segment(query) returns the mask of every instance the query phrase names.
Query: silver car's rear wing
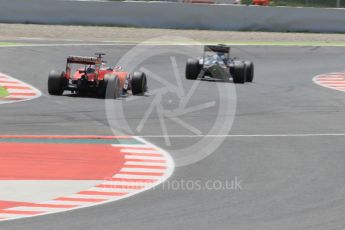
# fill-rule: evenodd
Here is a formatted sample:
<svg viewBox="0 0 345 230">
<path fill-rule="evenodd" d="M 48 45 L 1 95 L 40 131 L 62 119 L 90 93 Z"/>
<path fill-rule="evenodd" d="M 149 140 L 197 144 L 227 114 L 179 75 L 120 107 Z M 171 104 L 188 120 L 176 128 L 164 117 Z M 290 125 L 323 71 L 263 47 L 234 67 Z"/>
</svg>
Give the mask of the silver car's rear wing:
<svg viewBox="0 0 345 230">
<path fill-rule="evenodd" d="M 222 45 L 205 45 L 204 48 L 204 52 L 213 52 L 220 53 L 229 54 L 230 52 L 230 46 Z"/>
</svg>

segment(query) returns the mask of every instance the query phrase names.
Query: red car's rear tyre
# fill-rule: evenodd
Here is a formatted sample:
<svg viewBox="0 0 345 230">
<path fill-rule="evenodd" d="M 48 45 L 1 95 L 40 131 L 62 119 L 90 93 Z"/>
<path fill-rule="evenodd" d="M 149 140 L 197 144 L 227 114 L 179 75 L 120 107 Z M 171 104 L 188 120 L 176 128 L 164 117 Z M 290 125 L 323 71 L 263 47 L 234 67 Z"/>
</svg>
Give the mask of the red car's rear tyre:
<svg viewBox="0 0 345 230">
<path fill-rule="evenodd" d="M 102 92 L 105 98 L 110 99 L 115 99 L 121 96 L 121 89 L 120 82 L 118 76 L 114 75 L 106 75 L 104 81 L 103 88 Z"/>
<path fill-rule="evenodd" d="M 131 84 L 132 94 L 135 95 L 142 94 L 146 92 L 147 88 L 147 80 L 146 75 L 142 72 L 134 72 L 134 73 L 131 80 Z"/>
<path fill-rule="evenodd" d="M 51 95 L 62 95 L 64 91 L 65 82 L 66 82 L 65 76 L 64 72 L 58 72 L 53 70 L 49 73 L 48 82 L 48 93 Z"/>
</svg>

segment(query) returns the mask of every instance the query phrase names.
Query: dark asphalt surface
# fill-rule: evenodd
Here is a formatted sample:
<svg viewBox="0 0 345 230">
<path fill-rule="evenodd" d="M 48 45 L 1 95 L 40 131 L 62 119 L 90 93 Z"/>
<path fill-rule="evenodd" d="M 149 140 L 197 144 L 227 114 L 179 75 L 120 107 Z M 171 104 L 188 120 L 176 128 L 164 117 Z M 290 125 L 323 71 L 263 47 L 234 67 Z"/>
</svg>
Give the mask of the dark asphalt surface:
<svg viewBox="0 0 345 230">
<path fill-rule="evenodd" d="M 170 180 L 186 181 L 229 180 L 237 178 L 242 181 L 242 190 L 204 190 L 168 189 L 162 186 L 127 199 L 104 205 L 64 213 L 0 223 L 0 230 L 35 230 L 40 229 L 61 230 L 166 229 L 211 229 L 258 230 L 295 229 L 332 230 L 345 228 L 345 136 L 287 136 L 291 134 L 345 134 L 345 93 L 320 87 L 312 83 L 312 77 L 318 74 L 345 70 L 345 47 L 233 47 L 234 56 L 254 60 L 256 70 L 254 84 L 236 85 L 237 101 L 236 115 L 230 134 L 288 134 L 280 137 L 254 136 L 229 136 L 215 152 L 203 160 L 185 167 L 178 167 Z M 81 134 L 112 135 L 105 111 L 104 100 L 90 97 L 47 96 L 46 82 L 49 70 L 64 67 L 66 56 L 70 54 L 89 55 L 97 51 L 106 52 L 110 66 L 114 64 L 131 46 L 77 46 L 72 47 L 22 47 L 0 48 L 0 71 L 31 84 L 42 91 L 43 96 L 30 102 L 0 105 L 0 120 L 1 134 Z M 161 129 L 158 116 L 153 114 L 146 123 L 140 135 L 157 136 L 145 138 L 166 149 L 178 149 L 194 143 L 202 137 L 171 137 L 172 146 L 166 146 L 164 138 L 160 137 Z M 117 99 L 116 104 L 123 103 L 127 121 L 135 128 L 154 96 L 146 95 L 128 103 Z M 173 72 L 169 58 L 170 54 L 146 60 L 143 66 L 170 82 L 174 82 Z M 205 133 L 217 114 L 217 110 L 210 108 L 195 114 L 186 114 L 181 117 Z M 195 105 L 209 101 L 220 101 L 214 82 L 201 82 L 190 103 Z M 191 134 L 171 121 L 167 121 L 168 135 Z M 176 107 L 174 95 L 166 95 L 161 104 L 166 110 Z M 183 77 L 185 57 L 176 55 L 179 72 Z M 160 85 L 152 80 L 149 84 L 151 92 Z M 183 79 L 186 90 L 193 83 Z M 225 88 L 232 88 L 228 82 Z"/>
</svg>

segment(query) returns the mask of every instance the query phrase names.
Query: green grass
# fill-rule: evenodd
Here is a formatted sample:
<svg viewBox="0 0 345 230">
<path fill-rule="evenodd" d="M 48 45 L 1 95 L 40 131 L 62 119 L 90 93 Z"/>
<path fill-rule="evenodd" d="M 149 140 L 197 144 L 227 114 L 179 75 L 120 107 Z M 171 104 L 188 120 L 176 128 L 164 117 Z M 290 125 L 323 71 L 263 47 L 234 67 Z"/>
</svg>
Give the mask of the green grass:
<svg viewBox="0 0 345 230">
<path fill-rule="evenodd" d="M 4 88 L 0 86 L 0 98 L 5 97 L 9 95 L 8 91 Z"/>
<path fill-rule="evenodd" d="M 19 45 L 23 45 L 23 43 L 19 43 L 9 42 L 0 42 L 0 47 L 14 46 Z"/>
</svg>

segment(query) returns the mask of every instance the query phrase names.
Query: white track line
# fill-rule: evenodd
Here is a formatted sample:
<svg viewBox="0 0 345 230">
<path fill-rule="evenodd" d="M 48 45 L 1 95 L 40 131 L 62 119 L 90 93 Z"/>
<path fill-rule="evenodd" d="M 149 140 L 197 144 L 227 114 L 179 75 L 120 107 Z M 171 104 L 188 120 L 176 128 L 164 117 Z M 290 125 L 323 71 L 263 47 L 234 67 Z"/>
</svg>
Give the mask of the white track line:
<svg viewBox="0 0 345 230">
<path fill-rule="evenodd" d="M 153 147 L 146 145 L 137 144 L 133 145 L 119 144 L 112 144 L 113 147 L 120 147 L 122 148 L 127 147 L 131 148 L 136 147 L 134 148 L 149 149 L 147 148 L 151 149 Z"/>
<path fill-rule="evenodd" d="M 115 176 L 112 178 L 127 179 L 152 179 L 157 180 L 155 179 L 160 179 L 161 176 L 154 176 L 140 175 L 136 175 L 121 173 L 120 173 Z"/>
<path fill-rule="evenodd" d="M 80 194 L 73 194 L 75 195 L 66 196 L 66 198 L 70 198 L 87 199 L 101 199 L 108 200 L 112 197 L 111 196 L 103 195 L 96 195 Z M 90 202 L 84 202 L 83 205 L 84 205 Z M 91 205 L 91 202 L 90 203 Z"/>
<path fill-rule="evenodd" d="M 309 137 L 330 136 L 345 136 L 345 133 L 306 133 L 304 134 L 232 134 L 227 134 L 221 135 L 223 134 L 217 135 L 153 135 L 141 136 L 139 137 L 146 138 L 167 138 L 165 137 L 174 138 L 217 138 L 238 137 Z"/>
<path fill-rule="evenodd" d="M 156 173 L 154 172 L 160 173 L 164 173 L 165 169 L 159 169 L 143 168 L 122 168 L 120 172 L 151 172 Z"/>
<path fill-rule="evenodd" d="M 105 186 L 124 186 L 122 187 L 131 186 L 146 186 L 152 184 L 151 182 L 137 182 L 121 181 L 110 181 L 106 182 L 100 185 L 100 186 L 104 185 Z"/>
<path fill-rule="evenodd" d="M 10 81 L 12 82 L 0 82 L 0 85 L 4 87 L 5 86 L 16 86 L 21 85 L 17 82 Z"/>
<path fill-rule="evenodd" d="M 38 207 L 22 206 L 17 206 L 19 207 L 10 208 L 6 210 L 21 211 L 33 211 L 48 212 L 46 211 L 52 212 L 56 212 L 61 210 L 62 208 L 43 207 Z"/>
<path fill-rule="evenodd" d="M 10 93 L 32 93 L 34 92 L 30 89 L 8 89 L 6 90 Z M 2 85 L 1 83 L 0 85 Z"/>
<path fill-rule="evenodd" d="M 135 189 L 125 188 L 125 186 L 122 187 L 124 188 L 116 188 L 106 187 L 108 188 L 102 187 L 96 187 L 89 190 L 86 191 L 106 192 L 111 192 L 126 193 L 130 193 L 134 192 L 138 190 L 141 190 L 139 189 Z"/>
<path fill-rule="evenodd" d="M 146 154 L 144 153 L 151 154 L 160 154 L 160 152 L 156 150 L 152 150 L 140 149 L 121 149 L 121 152 L 124 153 L 137 153 Z"/>
<path fill-rule="evenodd" d="M 166 164 L 165 163 L 153 162 L 141 162 L 137 161 L 139 162 L 135 161 L 126 161 L 125 164 L 125 166 L 166 166 Z"/>
<path fill-rule="evenodd" d="M 127 155 L 126 154 L 125 159 L 132 160 L 130 159 L 143 160 L 164 160 L 164 158 L 159 156 L 155 157 L 151 156 L 133 155 Z"/>
<path fill-rule="evenodd" d="M 10 214 L 0 213 L 0 218 L 20 218 L 25 217 L 25 215 L 17 214 Z"/>
<path fill-rule="evenodd" d="M 43 202 L 39 204 L 44 204 L 59 205 L 65 205 L 80 206 L 85 205 L 85 202 L 79 201 L 71 201 L 55 200 L 50 200 L 52 201 Z"/>
</svg>

